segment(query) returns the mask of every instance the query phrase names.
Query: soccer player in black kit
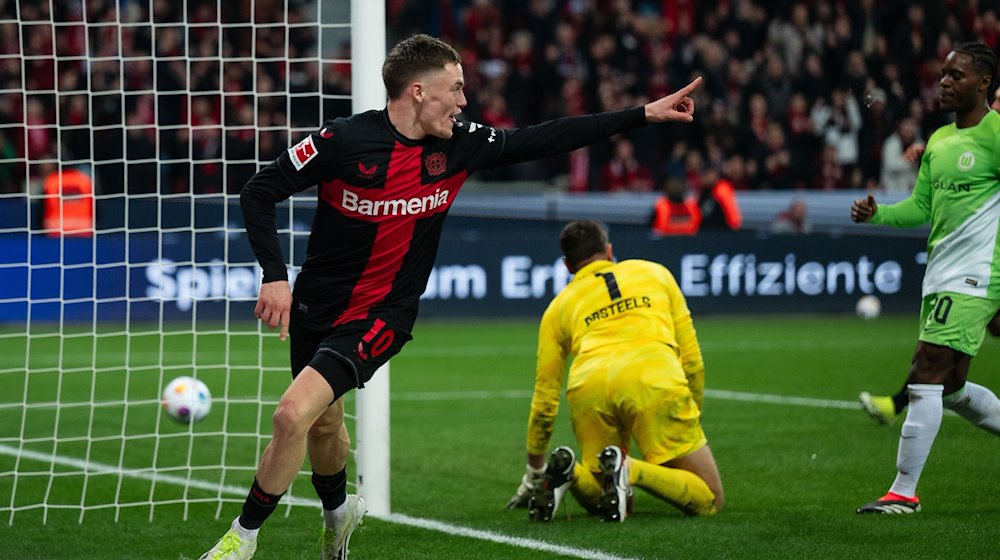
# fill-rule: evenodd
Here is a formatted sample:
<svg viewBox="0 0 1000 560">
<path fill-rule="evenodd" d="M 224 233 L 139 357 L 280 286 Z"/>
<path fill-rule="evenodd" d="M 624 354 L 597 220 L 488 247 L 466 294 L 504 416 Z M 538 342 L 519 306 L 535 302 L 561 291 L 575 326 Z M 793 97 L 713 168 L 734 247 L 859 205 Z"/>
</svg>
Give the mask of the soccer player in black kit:
<svg viewBox="0 0 1000 560">
<path fill-rule="evenodd" d="M 349 538 L 366 511 L 361 497 L 346 494 L 346 462 L 349 446 L 341 396 L 364 383 L 410 339 L 419 301 L 431 271 L 447 212 L 467 177 L 475 171 L 565 153 L 650 122 L 692 122 L 695 102 L 687 95 L 699 86 L 701 77 L 672 94 L 643 106 L 619 111 L 563 118 L 523 128 L 504 130 L 456 119 L 467 104 L 460 55 L 445 42 L 420 34 L 401 41 L 388 54 L 381 70 L 389 99 L 386 108 L 328 121 L 254 176 L 242 190 L 241 201 L 249 240 L 264 272 L 255 314 L 272 329 L 279 327 L 281 340 L 289 336 L 293 381 L 280 400 L 273 418 L 273 435 L 261 459 L 242 512 L 219 542 L 200 558 L 204 560 L 247 560 L 254 555 L 257 533 L 299 471 L 308 451 L 313 471 L 312 481 L 323 504 L 325 523 L 321 559 L 346 559 Z M 292 295 L 276 231 L 275 204 L 318 184 L 317 209 L 305 258 Z"/>
</svg>

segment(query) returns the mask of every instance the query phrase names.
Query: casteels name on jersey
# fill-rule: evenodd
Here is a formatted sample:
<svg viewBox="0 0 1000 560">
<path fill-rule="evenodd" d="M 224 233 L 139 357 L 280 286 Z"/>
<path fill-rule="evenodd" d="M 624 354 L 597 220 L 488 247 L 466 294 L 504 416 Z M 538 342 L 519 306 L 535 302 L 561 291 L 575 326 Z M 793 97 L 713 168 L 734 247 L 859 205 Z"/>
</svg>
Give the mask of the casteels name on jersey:
<svg viewBox="0 0 1000 560">
<path fill-rule="evenodd" d="M 585 325 L 589 326 L 592 322 L 608 318 L 627 311 L 635 309 L 651 307 L 651 302 L 649 296 L 643 296 L 639 298 L 631 297 L 616 301 L 609 305 L 601 308 L 595 311 L 585 319 Z"/>
<path fill-rule="evenodd" d="M 419 197 L 379 200 L 374 200 L 363 198 L 356 193 L 346 189 L 343 192 L 341 205 L 344 210 L 366 216 L 376 217 L 383 216 L 403 216 L 428 213 L 442 207 L 446 207 L 449 202 L 450 191 L 438 188 L 430 195 Z"/>
</svg>

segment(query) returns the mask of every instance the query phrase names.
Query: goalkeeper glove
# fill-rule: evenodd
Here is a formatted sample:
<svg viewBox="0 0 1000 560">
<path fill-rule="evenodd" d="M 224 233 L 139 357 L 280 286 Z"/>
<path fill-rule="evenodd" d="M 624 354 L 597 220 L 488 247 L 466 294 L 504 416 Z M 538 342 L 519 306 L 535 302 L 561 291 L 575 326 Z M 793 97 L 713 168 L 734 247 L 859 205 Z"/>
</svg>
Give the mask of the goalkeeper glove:
<svg viewBox="0 0 1000 560">
<path fill-rule="evenodd" d="M 545 471 L 545 467 L 535 468 L 530 465 L 526 465 L 526 471 L 516 492 L 510 499 L 507 504 L 506 508 L 511 509 L 526 508 L 530 497 L 533 491 L 541 486 Z"/>
</svg>

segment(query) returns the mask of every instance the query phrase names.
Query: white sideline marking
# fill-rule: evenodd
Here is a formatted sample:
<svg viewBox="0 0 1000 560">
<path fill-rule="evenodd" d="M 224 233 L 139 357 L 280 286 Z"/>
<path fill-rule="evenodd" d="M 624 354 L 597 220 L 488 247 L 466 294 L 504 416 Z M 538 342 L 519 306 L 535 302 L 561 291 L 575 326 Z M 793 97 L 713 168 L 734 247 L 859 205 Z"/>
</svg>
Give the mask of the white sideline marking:
<svg viewBox="0 0 1000 560">
<path fill-rule="evenodd" d="M 543 541 L 520 537 L 513 537 L 492 531 L 478 530 L 427 519 L 413 517 L 403 514 L 390 514 L 380 518 L 386 521 L 441 532 L 448 534 L 484 540 L 502 544 L 543 551 L 590 560 L 639 560 L 631 557 L 623 557 L 605 552 L 553 544 Z"/>
<path fill-rule="evenodd" d="M 715 399 L 774 404 L 827 408 L 859 410 L 861 405 L 856 401 L 848 401 L 741 392 L 733 391 L 706 389 L 704 396 Z M 501 398 L 512 399 L 530 399 L 533 393 L 527 390 L 502 390 L 490 391 L 448 391 L 426 392 L 405 392 L 393 393 L 390 398 L 393 401 L 430 401 L 453 400 L 485 400 Z"/>
<path fill-rule="evenodd" d="M 888 347 L 913 347 L 916 343 L 915 337 L 875 339 L 826 339 L 821 341 L 809 340 L 803 341 L 787 340 L 739 341 L 700 341 L 701 350 L 713 353 L 750 352 L 770 353 L 785 350 L 837 350 L 845 348 L 861 349 L 866 348 L 884 349 Z M 508 345 L 473 345 L 449 347 L 427 346 L 417 346 L 409 347 L 393 360 L 404 361 L 410 358 L 453 358 L 499 356 L 521 356 L 533 361 L 538 347 L 528 344 L 510 344 Z M 167 364 L 175 367 L 191 364 L 194 359 L 190 350 L 165 350 L 152 354 L 176 363 Z M 73 350 L 60 353 L 63 362 L 90 362 L 94 357 L 93 352 Z M 50 367 L 59 367 L 59 356 L 52 356 Z M 32 363 L 43 364 L 44 356 L 33 356 Z M 133 369 L 156 367 L 157 363 L 133 367 Z M 287 369 L 287 366 L 269 365 L 269 369 Z M 238 350 L 231 350 L 229 354 L 236 354 Z"/>
<path fill-rule="evenodd" d="M 848 401 L 789 396 L 710 389 L 705 389 L 705 396 L 717 399 L 750 402 L 825 408 L 860 410 L 861 406 L 857 401 Z"/>
<path fill-rule="evenodd" d="M 0 444 L 0 455 L 5 455 L 79 469 L 90 476 L 105 475 L 109 474 L 150 481 L 188 487 L 227 494 L 244 495 L 248 492 L 247 488 L 230 485 L 224 485 L 176 475 L 157 473 L 151 468 L 137 469 L 130 469 L 89 461 L 28 450 L 6 445 Z M 306 500 L 292 496 L 287 496 L 290 504 L 297 505 L 309 505 L 320 504 L 320 501 Z"/>
<path fill-rule="evenodd" d="M 640 560 L 637 558 L 620 556 L 606 552 L 560 545 L 533 539 L 511 536 L 491 531 L 470 528 L 443 522 L 394 513 L 386 516 L 370 516 L 387 522 L 415 527 L 456 536 L 488 541 L 500 544 L 554 553 L 586 560 Z M 112 465 L 43 453 L 0 444 L 0 454 L 79 469 L 89 475 L 110 474 L 175 485 L 238 496 L 245 496 L 247 488 L 230 485 L 221 485 L 211 482 L 174 475 L 158 474 L 149 469 L 125 469 Z M 307 499 L 286 495 L 284 499 L 291 505 L 322 507 L 319 500 Z"/>
<path fill-rule="evenodd" d="M 700 343 L 701 350 L 713 353 L 748 352 L 771 352 L 783 350 L 807 350 L 811 349 L 830 350 L 848 348 L 879 348 L 902 346 L 912 347 L 917 343 L 913 337 L 906 338 L 870 339 L 828 339 L 820 341 L 812 340 L 800 341 L 792 340 L 736 341 L 704 341 Z M 509 356 L 525 356 L 533 361 L 538 347 L 531 345 L 470 345 L 468 346 L 440 347 L 434 346 L 423 347 L 417 346 L 404 350 L 396 360 L 404 360 L 411 357 L 436 357 L 440 358 L 455 357 Z"/>
<path fill-rule="evenodd" d="M 430 401 L 453 400 L 486 400 L 499 398 L 516 399 L 531 398 L 533 393 L 529 390 L 471 390 L 469 391 L 441 391 L 419 392 L 407 392 L 391 393 L 390 400 L 396 401 Z"/>
<path fill-rule="evenodd" d="M 855 411 L 862 410 L 859 401 L 849 401 L 755 393 L 709 389 L 705 389 L 705 397 L 715 399 L 770 404 L 800 406 L 817 408 L 851 410 Z M 531 399 L 533 391 L 505 390 L 498 391 L 465 391 L 397 393 L 391 395 L 390 401 L 433 401 L 456 400 L 484 400 L 500 398 L 517 399 Z M 944 417 L 958 417 L 953 411 L 945 408 Z"/>
</svg>

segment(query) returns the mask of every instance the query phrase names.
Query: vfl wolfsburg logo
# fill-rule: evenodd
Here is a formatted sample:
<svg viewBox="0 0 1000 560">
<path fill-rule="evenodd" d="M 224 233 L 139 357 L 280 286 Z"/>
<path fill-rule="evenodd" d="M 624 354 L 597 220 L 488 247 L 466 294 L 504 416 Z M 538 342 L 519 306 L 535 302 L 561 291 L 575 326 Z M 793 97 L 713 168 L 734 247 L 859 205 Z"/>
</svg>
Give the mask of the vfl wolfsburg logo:
<svg viewBox="0 0 1000 560">
<path fill-rule="evenodd" d="M 975 157 L 973 153 L 969 151 L 965 151 L 967 152 L 962 153 L 958 159 L 957 166 L 960 171 L 967 171 L 971 169 L 975 164 Z"/>
</svg>

